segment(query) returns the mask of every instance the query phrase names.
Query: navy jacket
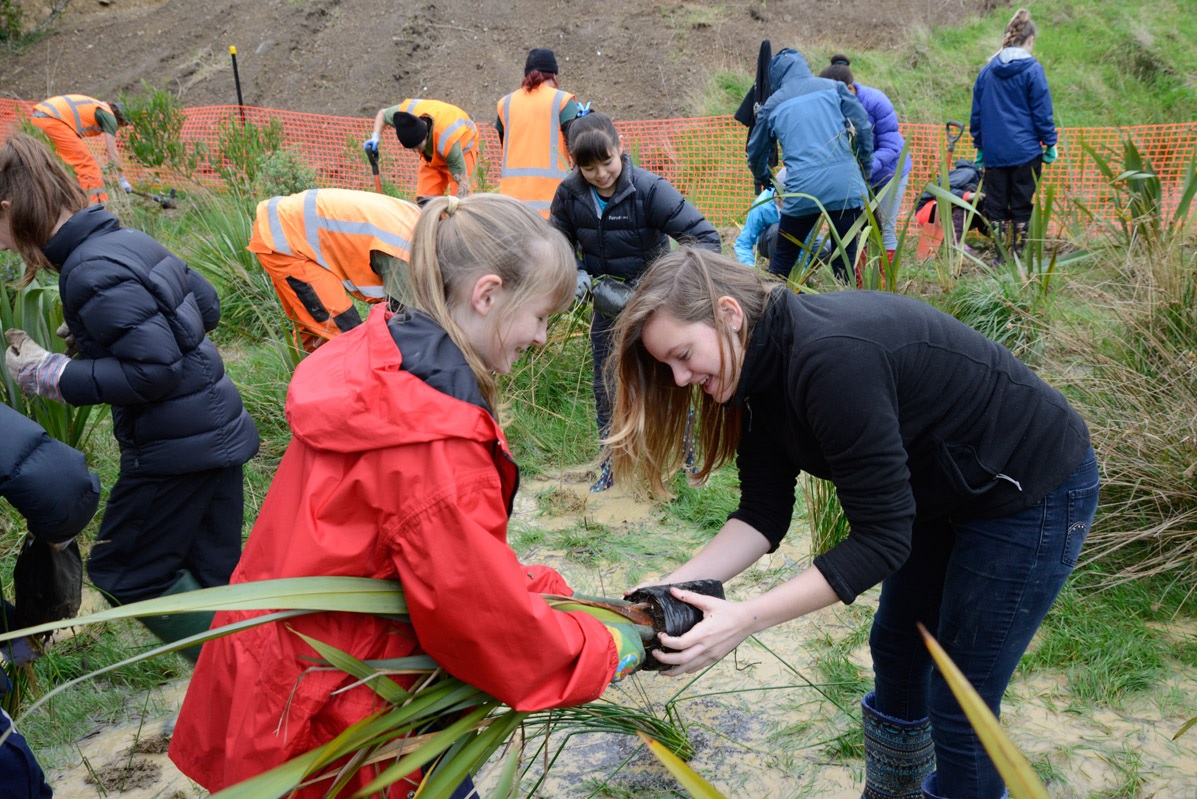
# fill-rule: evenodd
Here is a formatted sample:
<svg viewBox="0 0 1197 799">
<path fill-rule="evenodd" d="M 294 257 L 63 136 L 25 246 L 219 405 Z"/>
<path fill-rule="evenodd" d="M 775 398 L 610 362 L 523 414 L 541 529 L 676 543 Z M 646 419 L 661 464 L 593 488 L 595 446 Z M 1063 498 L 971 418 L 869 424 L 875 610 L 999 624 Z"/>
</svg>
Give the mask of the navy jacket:
<svg viewBox="0 0 1197 799">
<path fill-rule="evenodd" d="M 122 228 L 116 218 L 101 206 L 93 205 L 73 215 L 44 248 L 48 260 L 59 269 L 59 285 L 65 320 L 76 339 L 78 354 L 66 367 L 59 382 L 64 401 L 74 405 L 111 404 L 114 432 L 121 449 L 121 473 L 176 475 L 243 464 L 258 451 L 258 433 L 206 332 L 216 328 L 221 313 L 214 287 L 153 238 L 137 230 Z"/>
<path fill-rule="evenodd" d="M 770 77 L 774 90 L 759 112 L 747 145 L 748 164 L 756 180 L 763 185 L 771 185 L 769 158 L 774 141 L 780 144 L 787 173 L 782 213 L 788 216 L 804 216 L 820 213 L 819 203 L 830 212 L 863 207 L 867 189 L 862 169 L 871 170 L 874 144 L 871 122 L 863 106 L 842 82 L 813 76 L 804 56 L 787 47 L 775 56 L 770 65 Z M 856 135 L 849 135 L 849 123 Z"/>
<path fill-rule="evenodd" d="M 1062 396 L 1004 348 L 950 316 L 919 300 L 891 293 L 854 291 L 796 295 L 778 289 L 751 333 L 734 402 L 746 406 L 738 457 L 742 503 L 732 515 L 753 527 L 775 547 L 788 531 L 793 511 L 796 479 L 801 471 L 833 482 L 851 529 L 847 538 L 813 562 L 845 603 L 896 571 L 909 555 L 915 526 L 920 520 L 997 518 L 1033 505 L 1066 480 L 1089 451 L 1088 427 Z"/>
<path fill-rule="evenodd" d="M 7 405 L 0 404 L 0 428 L 4 431 L 0 439 L 0 493 L 26 520 L 29 531 L 34 537 L 49 543 L 61 543 L 75 537 L 90 521 L 98 507 L 100 484 L 97 476 L 88 470 L 83 454 L 48 435 L 42 427 Z"/>
<path fill-rule="evenodd" d="M 630 281 L 637 279 L 655 259 L 669 250 L 669 238 L 717 252 L 721 250 L 721 238 L 709 221 L 666 180 L 653 173 L 632 165 L 629 157 L 625 152 L 622 156 L 623 167 L 614 192 L 600 218 L 592 188 L 577 169 L 570 173 L 557 188 L 551 207 L 550 221 L 580 252 L 581 267 L 593 276 L 613 275 Z"/>
<path fill-rule="evenodd" d="M 1054 126 L 1052 100 L 1043 68 L 1031 54 L 1021 48 L 1012 47 L 1001 50 L 981 70 L 974 85 L 970 129 L 975 147 L 983 152 L 983 163 L 988 167 L 1011 167 L 1023 165 L 1041 156 L 1043 149 L 1057 144 L 1057 133 Z"/>
</svg>

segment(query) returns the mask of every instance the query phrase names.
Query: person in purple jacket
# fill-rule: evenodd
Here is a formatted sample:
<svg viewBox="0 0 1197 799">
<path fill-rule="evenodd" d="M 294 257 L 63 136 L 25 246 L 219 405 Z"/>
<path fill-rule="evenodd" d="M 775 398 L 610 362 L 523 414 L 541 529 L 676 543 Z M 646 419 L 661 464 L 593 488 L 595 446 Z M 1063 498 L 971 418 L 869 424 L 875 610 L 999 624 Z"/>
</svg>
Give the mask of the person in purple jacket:
<svg viewBox="0 0 1197 799">
<path fill-rule="evenodd" d="M 892 102 L 882 90 L 856 83 L 847 55 L 837 54 L 831 57 L 830 64 L 820 72 L 820 76 L 844 83 L 865 109 L 873 126 L 874 147 L 872 157 L 872 169 L 868 184 L 874 193 L 878 193 L 893 180 L 893 186 L 881 200 L 876 210 L 882 229 L 883 242 L 887 257 L 891 262 L 897 247 L 896 223 L 912 166 L 912 157 L 907 152 L 899 175 L 898 168 L 899 160 L 905 149 L 905 139 L 900 131 L 897 115 Z"/>
<path fill-rule="evenodd" d="M 981 70 L 974 85 L 970 129 L 977 152 L 976 163 L 984 168 L 984 214 L 993 227 L 995 241 L 1007 241 L 1013 254 L 1021 253 L 1034 203 L 1034 195 L 1043 166 L 1057 159 L 1057 133 L 1054 125 L 1051 95 L 1042 65 L 1031 55 L 1037 29 L 1027 10 L 1019 8 L 1007 26 L 1000 49 Z"/>
</svg>

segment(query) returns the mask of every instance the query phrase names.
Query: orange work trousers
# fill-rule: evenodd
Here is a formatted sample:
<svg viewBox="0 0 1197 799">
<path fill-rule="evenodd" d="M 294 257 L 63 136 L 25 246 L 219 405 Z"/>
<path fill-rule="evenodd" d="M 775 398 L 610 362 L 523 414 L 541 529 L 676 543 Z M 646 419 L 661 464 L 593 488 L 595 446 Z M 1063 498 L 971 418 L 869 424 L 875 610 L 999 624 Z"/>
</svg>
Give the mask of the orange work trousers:
<svg viewBox="0 0 1197 799">
<path fill-rule="evenodd" d="M 447 193 L 457 194 L 458 185 L 444 165 L 434 166 L 420 157 L 417 174 L 416 198 L 432 198 L 441 196 Z M 467 175 L 469 175 L 472 183 L 477 159 L 477 146 L 472 151 L 463 154 Z"/>
<path fill-rule="evenodd" d="M 59 155 L 74 171 L 78 182 L 87 194 L 91 203 L 106 203 L 108 199 L 101 169 L 80 137 L 70 125 L 51 117 L 34 117 L 30 120 L 49 138 Z"/>
<path fill-rule="evenodd" d="M 297 326 L 297 342 L 306 352 L 312 352 L 321 344 L 361 324 L 362 320 L 350 295 L 333 272 L 306 258 L 272 252 L 254 252 L 256 256 L 271 280 L 285 313 Z M 377 299 L 366 298 L 366 302 L 377 302 Z"/>
</svg>

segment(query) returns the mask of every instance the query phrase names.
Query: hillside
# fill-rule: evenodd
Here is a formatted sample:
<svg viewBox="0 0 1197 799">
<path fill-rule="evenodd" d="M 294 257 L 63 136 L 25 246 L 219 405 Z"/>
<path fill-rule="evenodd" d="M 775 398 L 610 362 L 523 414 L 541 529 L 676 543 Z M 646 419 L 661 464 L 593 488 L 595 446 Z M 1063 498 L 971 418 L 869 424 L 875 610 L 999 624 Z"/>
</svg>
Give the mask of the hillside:
<svg viewBox="0 0 1197 799">
<path fill-rule="evenodd" d="M 770 38 L 775 46 L 818 47 L 827 50 L 902 47 L 906 33 L 940 24 L 960 22 L 1005 3 L 991 0 L 758 0 L 742 3 L 612 0 L 597 6 L 584 0 L 298 0 L 73 0 L 40 38 L 16 51 L 0 49 L 4 95 L 32 101 L 63 93 L 82 93 L 103 98 L 137 90 L 141 81 L 172 90 L 187 106 L 237 103 L 228 46 L 236 46 L 245 104 L 348 116 L 372 116 L 377 109 L 411 95 L 452 101 L 480 120 L 493 119 L 496 99 L 519 85 L 526 50 L 539 45 L 554 48 L 561 66 L 561 86 L 619 119 L 667 118 L 694 114 L 711 75 L 734 68 L 751 74 L 761 39 Z M 27 30 L 49 15 L 48 0 L 9 0 L 24 5 Z"/>
</svg>

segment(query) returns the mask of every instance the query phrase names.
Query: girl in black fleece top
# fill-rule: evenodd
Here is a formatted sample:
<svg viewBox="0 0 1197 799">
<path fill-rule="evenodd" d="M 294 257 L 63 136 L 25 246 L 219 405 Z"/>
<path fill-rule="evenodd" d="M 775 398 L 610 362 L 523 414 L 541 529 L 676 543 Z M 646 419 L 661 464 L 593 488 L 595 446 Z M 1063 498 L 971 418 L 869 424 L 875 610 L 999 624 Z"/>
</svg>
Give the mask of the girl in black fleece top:
<svg viewBox="0 0 1197 799">
<path fill-rule="evenodd" d="M 632 164 L 621 148 L 619 136 L 610 118 L 596 111 L 574 120 L 569 131 L 569 152 L 576 168 L 561 182 L 551 205 L 550 222 L 563 233 L 579 255 L 579 300 L 583 299 L 592 278 L 612 276 L 633 284 L 657 257 L 669 251 L 669 238 L 719 252 L 722 239 L 709 221 L 665 179 Z M 610 400 L 603 377 L 606 360 L 613 342 L 611 331 L 615 321 L 595 309 L 591 327 L 596 414 L 600 437 L 607 433 L 610 423 Z M 599 477 L 590 490 L 597 492 L 609 488 L 613 481 L 608 460 L 604 458 Z"/>
<path fill-rule="evenodd" d="M 661 495 L 682 461 L 682 434 L 689 406 L 696 405 L 702 479 L 735 456 L 741 477 L 741 503 L 714 540 L 661 583 L 709 578 L 728 580 L 777 547 L 792 521 L 796 478 L 801 471 L 833 481 L 851 529 L 847 539 L 814 559 L 813 566 L 777 588 L 738 604 L 675 589 L 673 594 L 703 610 L 705 619 L 684 636 L 661 638 L 672 651 L 655 653 L 674 676 L 699 670 L 723 657 L 751 634 L 857 595 L 879 582 L 883 586 L 870 637 L 876 688 L 862 702 L 866 743 L 866 796 L 999 797 L 1005 787 L 932 661 L 915 627 L 919 621 L 930 630 L 996 713 L 1013 670 L 1077 560 L 1096 508 L 1099 477 L 1085 424 L 1064 398 L 1000 345 L 919 300 L 885 293 L 851 291 L 797 296 L 728 259 L 684 247 L 658 260 L 646 273 L 616 325 L 616 397 L 610 446 L 616 475 Z"/>
</svg>

